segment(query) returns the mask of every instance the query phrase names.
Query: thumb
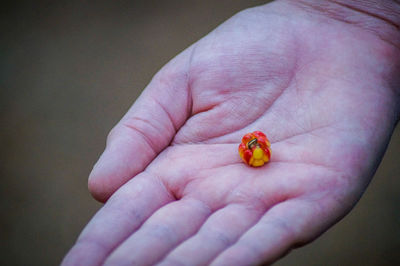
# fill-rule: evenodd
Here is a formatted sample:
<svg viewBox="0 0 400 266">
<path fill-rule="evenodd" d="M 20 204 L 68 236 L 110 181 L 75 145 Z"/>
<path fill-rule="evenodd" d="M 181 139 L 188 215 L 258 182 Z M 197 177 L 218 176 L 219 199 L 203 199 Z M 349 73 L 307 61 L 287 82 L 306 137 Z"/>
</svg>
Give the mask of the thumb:
<svg viewBox="0 0 400 266">
<path fill-rule="evenodd" d="M 89 177 L 88 187 L 94 198 L 102 202 L 106 201 L 118 188 L 143 170 L 172 140 L 176 132 L 185 122 L 191 111 L 191 98 L 188 86 L 188 77 L 187 72 L 191 49 L 189 48 L 167 64 L 156 74 L 137 100 L 126 114 L 111 131 L 108 136 L 105 150 L 94 167 Z"/>
</svg>

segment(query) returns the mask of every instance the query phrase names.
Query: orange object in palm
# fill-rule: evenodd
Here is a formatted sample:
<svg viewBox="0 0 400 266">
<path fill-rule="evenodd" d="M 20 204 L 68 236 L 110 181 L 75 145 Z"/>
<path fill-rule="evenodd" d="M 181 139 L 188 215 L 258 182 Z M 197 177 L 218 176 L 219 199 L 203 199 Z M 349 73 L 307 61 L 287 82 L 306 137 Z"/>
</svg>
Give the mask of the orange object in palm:
<svg viewBox="0 0 400 266">
<path fill-rule="evenodd" d="M 239 146 L 239 154 L 245 163 L 251 166 L 256 167 L 262 166 L 270 160 L 271 154 L 270 142 L 269 141 L 265 134 L 260 131 L 255 131 L 252 133 L 248 133 L 242 138 L 242 142 Z"/>
</svg>

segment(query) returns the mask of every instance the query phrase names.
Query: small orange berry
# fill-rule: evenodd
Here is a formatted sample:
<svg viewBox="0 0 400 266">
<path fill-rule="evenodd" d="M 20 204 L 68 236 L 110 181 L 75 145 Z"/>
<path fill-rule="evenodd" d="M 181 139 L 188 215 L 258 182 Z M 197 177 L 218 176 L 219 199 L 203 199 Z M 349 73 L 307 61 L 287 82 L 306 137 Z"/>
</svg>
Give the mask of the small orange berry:
<svg viewBox="0 0 400 266">
<path fill-rule="evenodd" d="M 242 139 L 242 141 L 239 146 L 239 154 L 245 163 L 249 165 L 254 167 L 258 167 L 263 165 L 269 161 L 271 156 L 271 152 L 270 143 L 266 135 L 260 131 L 255 131 L 252 133 L 247 133 Z"/>
</svg>

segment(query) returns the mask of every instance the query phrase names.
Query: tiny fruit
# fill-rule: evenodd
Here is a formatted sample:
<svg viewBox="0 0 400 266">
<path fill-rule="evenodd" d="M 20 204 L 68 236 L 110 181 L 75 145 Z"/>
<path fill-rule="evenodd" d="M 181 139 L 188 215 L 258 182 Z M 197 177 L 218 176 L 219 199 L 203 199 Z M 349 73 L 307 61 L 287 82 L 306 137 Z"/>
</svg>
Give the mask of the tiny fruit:
<svg viewBox="0 0 400 266">
<path fill-rule="evenodd" d="M 265 134 L 260 131 L 255 131 L 251 133 L 248 133 L 242 138 L 242 142 L 239 146 L 239 154 L 245 163 L 251 166 L 256 167 L 262 166 L 270 160 L 271 154 L 270 142 L 269 141 Z"/>
</svg>

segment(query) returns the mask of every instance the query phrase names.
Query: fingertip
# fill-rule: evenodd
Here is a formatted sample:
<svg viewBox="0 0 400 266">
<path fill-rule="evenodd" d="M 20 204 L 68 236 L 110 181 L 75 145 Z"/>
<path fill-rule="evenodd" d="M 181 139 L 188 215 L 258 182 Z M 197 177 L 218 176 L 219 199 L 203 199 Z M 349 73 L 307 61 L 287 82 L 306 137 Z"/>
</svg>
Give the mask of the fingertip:
<svg viewBox="0 0 400 266">
<path fill-rule="evenodd" d="M 93 177 L 92 174 L 89 176 L 88 183 L 88 189 L 91 194 L 93 198 L 102 203 L 105 203 L 111 195 L 112 193 L 102 180 L 99 180 L 99 178 Z"/>
<path fill-rule="evenodd" d="M 121 186 L 128 180 L 129 174 L 131 171 L 123 163 L 121 159 L 115 154 L 111 153 L 106 149 L 100 157 L 98 161 L 94 166 L 89 176 L 88 181 L 88 189 L 91 194 L 93 198 L 102 203 L 106 202 L 111 195 Z"/>
</svg>

